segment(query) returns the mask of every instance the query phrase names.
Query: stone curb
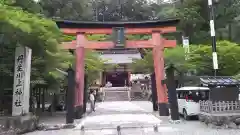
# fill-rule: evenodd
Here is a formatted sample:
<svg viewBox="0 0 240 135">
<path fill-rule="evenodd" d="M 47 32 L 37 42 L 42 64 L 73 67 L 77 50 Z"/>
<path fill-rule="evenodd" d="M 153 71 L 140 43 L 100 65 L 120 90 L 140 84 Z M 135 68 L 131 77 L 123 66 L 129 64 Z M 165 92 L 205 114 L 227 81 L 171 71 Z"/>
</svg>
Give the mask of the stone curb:
<svg viewBox="0 0 240 135">
<path fill-rule="evenodd" d="M 48 131 L 55 130 L 68 129 L 72 129 L 76 127 L 76 123 L 68 124 L 45 124 L 43 123 L 38 125 L 37 130 L 42 131 Z M 89 115 L 89 113 L 86 113 L 86 115 L 85 113 L 81 119 L 83 119 Z"/>
<path fill-rule="evenodd" d="M 37 128 L 37 130 L 44 131 L 55 130 L 68 129 L 72 129 L 76 127 L 76 125 L 74 124 L 62 124 L 52 125 L 44 124 L 40 124 Z"/>
<path fill-rule="evenodd" d="M 210 124 L 205 124 L 208 128 L 217 129 L 240 129 L 240 125 L 236 125 L 235 123 L 224 124 L 220 126 L 212 124 L 213 123 L 208 123 Z"/>
<path fill-rule="evenodd" d="M 34 130 L 23 130 L 16 128 L 17 129 L 12 128 L 8 129 L 5 129 L 5 127 L 0 125 L 0 135 L 15 135 L 27 133 L 36 131 Z"/>
<path fill-rule="evenodd" d="M 16 129 L 8 129 L 7 131 L 3 125 L 0 125 L 0 135 L 10 135 L 14 134 L 12 135 L 17 134 L 18 130 Z"/>
<path fill-rule="evenodd" d="M 68 129 L 72 129 L 76 127 L 76 123 L 70 124 L 48 124 L 40 123 L 42 124 L 38 124 L 33 130 L 26 130 L 22 131 L 19 129 L 15 129 L 13 128 L 7 129 L 2 125 L 0 125 L 0 135 L 14 135 L 27 133 L 37 131 L 46 131 L 55 130 Z M 86 113 L 81 119 L 82 119 L 88 116 L 90 114 Z"/>
<path fill-rule="evenodd" d="M 173 120 L 172 121 L 171 116 L 159 116 L 153 112 L 152 114 L 151 112 L 152 115 L 163 121 L 163 124 L 180 124 L 184 122 L 181 120 Z"/>
</svg>

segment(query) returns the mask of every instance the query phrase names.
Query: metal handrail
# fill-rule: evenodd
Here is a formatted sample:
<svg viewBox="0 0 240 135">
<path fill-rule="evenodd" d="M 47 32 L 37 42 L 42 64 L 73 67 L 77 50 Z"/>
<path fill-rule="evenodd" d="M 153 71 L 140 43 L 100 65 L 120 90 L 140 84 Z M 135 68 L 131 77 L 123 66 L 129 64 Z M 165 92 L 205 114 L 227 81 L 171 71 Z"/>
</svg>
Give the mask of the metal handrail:
<svg viewBox="0 0 240 135">
<path fill-rule="evenodd" d="M 102 127 L 90 128 L 83 126 L 79 129 L 73 129 L 76 130 L 83 130 L 84 128 L 85 132 L 87 130 L 105 130 L 112 129 L 116 129 L 120 127 L 122 129 L 130 129 L 145 128 L 152 128 L 156 130 L 156 128 L 160 127 L 160 124 L 150 124 L 152 125 L 147 125 L 133 126 L 125 126 L 121 125 L 115 126 L 109 127 L 111 126 Z M 161 123 L 161 128 L 163 126 Z"/>
</svg>

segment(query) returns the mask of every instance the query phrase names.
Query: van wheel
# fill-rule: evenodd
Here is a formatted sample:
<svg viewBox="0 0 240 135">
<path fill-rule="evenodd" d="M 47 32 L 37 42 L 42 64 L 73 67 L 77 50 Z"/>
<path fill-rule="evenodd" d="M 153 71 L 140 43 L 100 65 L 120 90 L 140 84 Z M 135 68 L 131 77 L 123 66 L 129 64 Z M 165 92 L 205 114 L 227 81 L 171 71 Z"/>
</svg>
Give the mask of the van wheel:
<svg viewBox="0 0 240 135">
<path fill-rule="evenodd" d="M 183 113 L 183 115 L 185 120 L 189 120 L 190 117 L 188 115 L 186 110 L 184 108 Z"/>
</svg>

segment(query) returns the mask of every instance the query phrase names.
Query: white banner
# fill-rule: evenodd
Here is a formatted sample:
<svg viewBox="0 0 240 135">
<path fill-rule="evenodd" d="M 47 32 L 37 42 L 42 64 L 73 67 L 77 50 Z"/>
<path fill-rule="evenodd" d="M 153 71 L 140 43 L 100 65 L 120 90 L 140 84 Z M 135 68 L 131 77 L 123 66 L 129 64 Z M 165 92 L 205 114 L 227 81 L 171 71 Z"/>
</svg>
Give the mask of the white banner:
<svg viewBox="0 0 240 135">
<path fill-rule="evenodd" d="M 31 49 L 30 49 L 26 47 L 20 46 L 16 48 L 15 53 L 15 61 L 14 78 L 13 93 L 12 110 L 12 114 L 13 116 L 17 116 L 28 113 L 29 111 L 29 105 L 30 87 L 30 79 L 31 61 Z"/>
<path fill-rule="evenodd" d="M 218 69 L 218 62 L 217 53 L 215 52 L 212 53 L 213 59 L 213 67 L 214 69 Z"/>
<path fill-rule="evenodd" d="M 187 61 L 188 57 L 188 53 L 190 53 L 189 42 L 189 38 L 187 37 L 182 36 L 182 40 L 183 46 L 185 53 L 185 58 Z"/>
<path fill-rule="evenodd" d="M 189 38 L 187 37 L 182 37 L 183 46 L 184 48 L 188 48 L 189 46 Z"/>
</svg>

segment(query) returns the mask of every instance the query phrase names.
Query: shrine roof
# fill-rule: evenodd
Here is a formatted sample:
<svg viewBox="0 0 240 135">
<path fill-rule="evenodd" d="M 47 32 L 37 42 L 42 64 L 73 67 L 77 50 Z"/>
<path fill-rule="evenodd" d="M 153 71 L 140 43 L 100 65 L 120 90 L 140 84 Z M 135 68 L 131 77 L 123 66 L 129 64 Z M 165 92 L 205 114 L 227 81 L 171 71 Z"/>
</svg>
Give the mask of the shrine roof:
<svg viewBox="0 0 240 135">
<path fill-rule="evenodd" d="M 178 24 L 179 23 L 179 19 L 170 19 L 166 20 L 158 20 L 140 21 L 135 21 L 131 22 L 125 21 L 107 22 L 89 21 L 80 21 L 62 20 L 55 20 L 56 23 L 59 28 L 95 28 L 107 28 L 118 27 L 135 28 L 152 28 L 159 27 L 170 26 L 174 26 Z"/>
<path fill-rule="evenodd" d="M 222 86 L 235 85 L 237 85 L 235 86 L 240 85 L 240 80 L 236 79 L 232 77 L 226 76 L 215 76 L 217 77 L 213 76 L 208 76 L 204 77 L 200 77 L 200 80 L 201 84 L 206 85 L 211 85 Z"/>
</svg>

